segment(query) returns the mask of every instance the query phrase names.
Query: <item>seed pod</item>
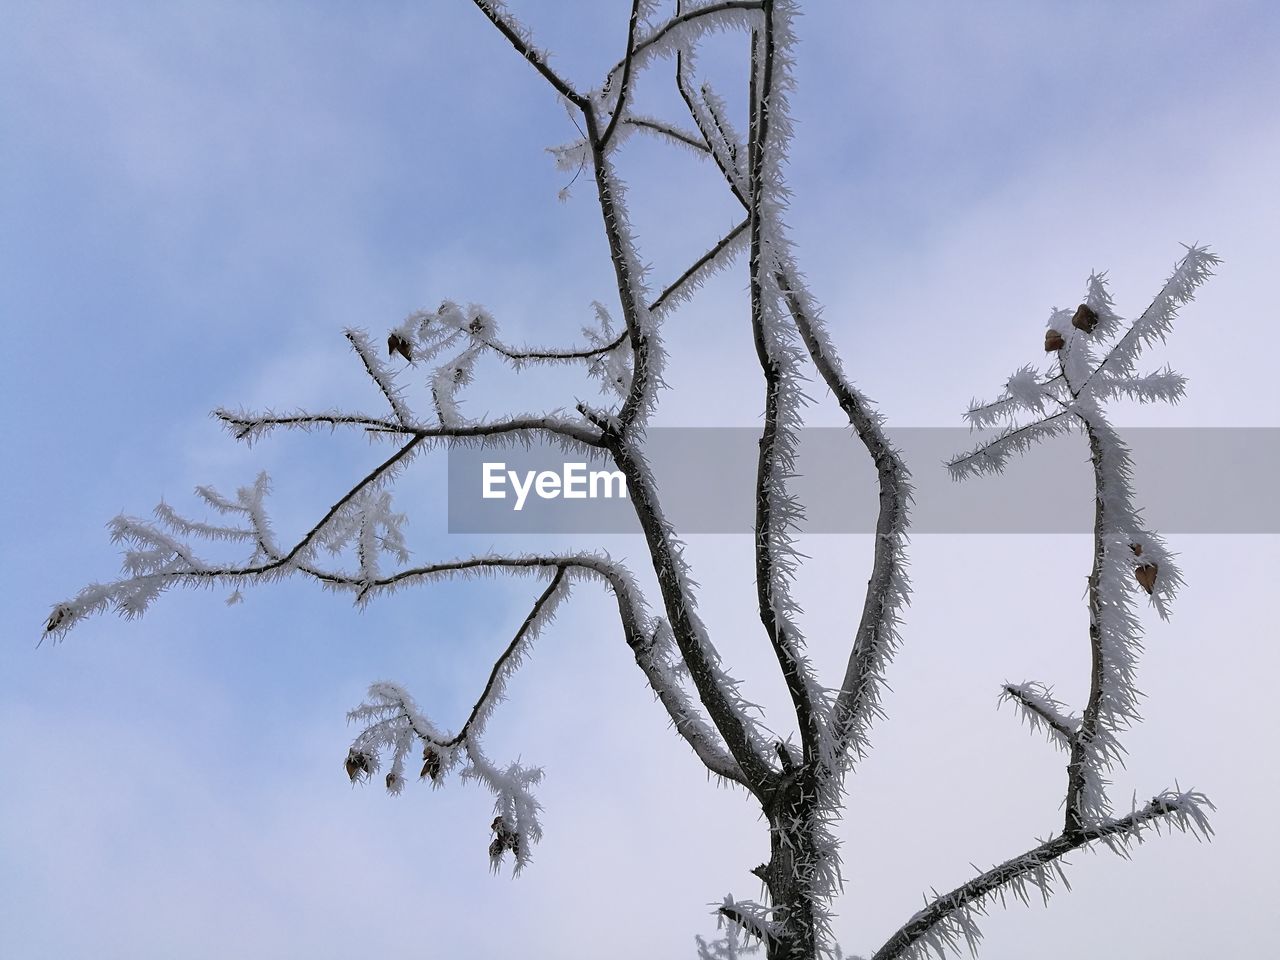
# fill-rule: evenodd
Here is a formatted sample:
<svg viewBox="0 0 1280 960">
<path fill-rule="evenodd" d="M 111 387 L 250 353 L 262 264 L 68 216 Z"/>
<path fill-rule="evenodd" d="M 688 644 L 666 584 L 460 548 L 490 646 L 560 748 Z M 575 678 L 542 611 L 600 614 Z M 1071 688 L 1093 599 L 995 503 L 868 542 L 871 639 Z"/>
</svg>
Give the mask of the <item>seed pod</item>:
<svg viewBox="0 0 1280 960">
<path fill-rule="evenodd" d="M 1065 340 L 1059 331 L 1052 328 L 1046 331 L 1045 338 L 1045 352 L 1054 352 L 1062 349 L 1065 344 Z"/>
<path fill-rule="evenodd" d="M 400 788 L 403 779 L 394 772 L 387 772 L 385 779 L 385 784 L 388 791 L 394 793 Z"/>
<path fill-rule="evenodd" d="M 490 844 L 488 849 L 490 859 L 496 861 L 500 859 L 505 849 L 505 845 L 501 838 L 495 838 Z"/>
<path fill-rule="evenodd" d="M 66 618 L 70 612 L 66 605 L 59 605 L 53 610 L 48 619 L 45 626 L 45 633 L 51 632 L 58 628 Z"/>
<path fill-rule="evenodd" d="M 396 332 L 392 332 L 388 338 L 388 357 L 398 352 L 407 362 L 412 362 L 412 351 L 410 343 Z"/>
<path fill-rule="evenodd" d="M 420 775 L 421 779 L 429 779 L 435 782 L 439 780 L 441 775 L 441 760 L 439 754 L 435 752 L 428 747 L 424 747 L 423 756 L 424 761 Z"/>
<path fill-rule="evenodd" d="M 1154 563 L 1145 563 L 1138 566 L 1135 570 L 1135 576 L 1138 582 L 1145 590 L 1149 595 L 1153 594 L 1158 572 L 1158 565 Z"/>
<path fill-rule="evenodd" d="M 345 761 L 344 766 L 349 779 L 354 783 L 364 774 L 370 774 L 373 769 L 373 758 L 362 752 L 351 749 Z"/>
<path fill-rule="evenodd" d="M 490 827 L 496 835 L 493 844 L 498 846 L 502 849 L 509 849 L 519 857 L 520 841 L 518 832 L 501 816 L 497 816 Z"/>
<path fill-rule="evenodd" d="M 1079 329 L 1086 333 L 1092 333 L 1098 322 L 1098 314 L 1086 304 L 1080 304 L 1073 315 L 1072 324 L 1075 328 Z"/>
<path fill-rule="evenodd" d="M 1136 557 L 1140 557 L 1143 552 L 1143 548 L 1141 544 L 1135 543 L 1131 543 L 1130 546 L 1132 551 Z"/>
</svg>

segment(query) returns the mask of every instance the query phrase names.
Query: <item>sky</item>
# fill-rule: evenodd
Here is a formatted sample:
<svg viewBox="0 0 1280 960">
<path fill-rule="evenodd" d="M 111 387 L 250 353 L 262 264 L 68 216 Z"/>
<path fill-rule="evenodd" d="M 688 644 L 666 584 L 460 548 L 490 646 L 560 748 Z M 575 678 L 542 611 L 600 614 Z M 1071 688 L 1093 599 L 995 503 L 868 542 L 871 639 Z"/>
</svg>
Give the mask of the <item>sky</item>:
<svg viewBox="0 0 1280 960">
<path fill-rule="evenodd" d="M 374 679 L 400 680 L 443 726 L 458 724 L 538 589 L 530 581 L 463 583 L 405 592 L 363 611 L 302 581 L 253 590 L 233 609 L 219 593 L 169 594 L 138 622 L 97 618 L 56 646 L 36 644 L 51 605 L 119 569 L 104 523 L 121 511 L 144 516 L 158 500 L 193 509 L 196 483 L 234 487 L 270 470 L 280 531 L 301 531 L 378 456 L 363 440 L 319 434 L 237 446 L 207 416 L 215 406 L 369 406 L 374 399 L 340 333 L 348 325 L 382 332 L 441 298 L 485 303 L 512 340 L 569 344 L 610 289 L 609 263 L 591 191 L 557 170 L 545 150 L 576 135 L 553 95 L 468 3 L 103 4 L 10 0 L 0 41 L 0 388 L 5 406 L 0 682 L 0 954 L 14 958 L 333 957 L 371 955 L 671 958 L 690 955 L 724 894 L 754 899 L 767 836 L 746 796 L 712 786 L 644 687 L 603 594 L 580 586 L 515 682 L 491 729 L 490 754 L 543 765 L 544 840 L 521 878 L 488 873 L 490 797 L 474 787 L 410 788 L 398 799 L 345 781 L 346 715 Z M 1090 270 L 1109 270 L 1120 314 L 1139 313 L 1188 242 L 1210 242 L 1225 262 L 1150 364 L 1170 363 L 1191 381 L 1180 407 L 1117 410 L 1119 425 L 1275 427 L 1272 277 L 1280 230 L 1279 15 L 1269 2 L 807 4 L 798 31 L 790 228 L 848 370 L 895 426 L 956 427 L 971 397 L 992 397 L 1015 368 L 1037 359 L 1048 309 L 1077 302 Z M 1077 704 L 1085 692 L 1084 536 L 921 535 L 911 543 L 914 598 L 872 754 L 850 784 L 836 932 L 846 951 L 869 954 L 920 905 L 922 895 L 1026 849 L 1059 824 L 1061 757 L 995 703 L 1002 680 L 1042 679 Z M 1073 889 L 1043 907 L 996 909 L 985 923 L 985 959 L 1236 955 L 1270 941 L 1279 837 L 1271 678 L 1276 675 L 1275 535 L 1171 537 L 1188 581 L 1169 624 L 1144 614 L 1149 633 L 1139 684 L 1147 695 L 1114 796 L 1194 786 L 1219 804 L 1212 845 L 1180 835 L 1149 841 L 1128 864 L 1104 852 L 1070 857 Z M 717 278 L 668 322 L 669 390 L 656 422 L 679 426 L 755 426 L 760 403 L 740 269 Z M 705 163 L 636 139 L 619 158 L 644 256 L 655 278 L 672 277 L 734 221 L 735 206 Z M 689 540 L 704 616 L 723 655 L 766 709 L 785 700 L 752 612 L 750 539 L 704 535 Z M 813 658 L 833 684 L 847 650 L 870 547 L 865 536 L 808 536 L 798 592 Z M 562 70 L 586 87 L 619 57 L 628 4 L 512 0 Z M 416 560 L 571 540 L 451 536 L 444 526 L 444 461 L 422 462 L 399 486 Z M 591 390 L 580 378 L 499 376 L 471 390 L 476 413 L 561 406 Z M 722 36 L 704 60 L 726 83 L 742 78 L 741 44 Z M 640 78 L 645 109 L 677 117 L 666 70 Z M 638 537 L 576 538 L 642 567 Z M 839 425 L 839 410 L 814 387 L 813 423 Z M 1178 482 L 1138 470 L 1139 490 Z"/>
</svg>

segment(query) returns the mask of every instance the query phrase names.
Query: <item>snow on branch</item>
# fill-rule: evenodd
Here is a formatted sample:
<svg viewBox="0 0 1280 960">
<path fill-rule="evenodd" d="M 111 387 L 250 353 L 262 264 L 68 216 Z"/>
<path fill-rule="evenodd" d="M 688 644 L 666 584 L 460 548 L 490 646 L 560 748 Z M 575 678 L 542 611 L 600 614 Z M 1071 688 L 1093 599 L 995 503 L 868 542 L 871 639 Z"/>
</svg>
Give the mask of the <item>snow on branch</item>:
<svg viewBox="0 0 1280 960">
<path fill-rule="evenodd" d="M 1065 386 L 1061 375 L 1050 376 L 1039 372 L 1030 365 L 1026 365 L 1009 377 L 1003 394 L 993 402 L 983 403 L 974 400 L 965 414 L 965 418 L 973 428 L 990 428 L 1010 420 L 1019 413 L 1029 412 L 1042 415 L 1047 404 L 1058 404 Z"/>
<path fill-rule="evenodd" d="M 580 348 L 518 347 L 501 338 L 495 317 L 482 306 L 444 300 L 435 311 L 416 311 L 388 333 L 386 357 L 363 330 L 345 334 L 387 412 L 217 410 L 232 436 L 251 444 L 273 431 L 353 428 L 396 449 L 331 505 L 301 537 L 282 547 L 266 510 L 267 476 L 229 498 L 206 486 L 196 492 L 224 522 L 189 518 L 162 501 L 152 519 L 117 517 L 111 536 L 125 547 L 122 579 L 89 586 L 51 611 L 45 634 L 58 638 L 83 618 L 110 609 L 132 618 L 174 585 L 243 588 L 299 575 L 367 604 L 398 589 L 462 576 L 527 575 L 546 582 L 526 618 L 497 657 L 470 713 L 455 733 L 440 730 L 399 683 L 377 682 L 348 718 L 360 726 L 344 765 L 353 782 L 381 773 L 390 793 L 401 792 L 421 750 L 420 777 L 437 786 L 451 773 L 482 783 L 495 797 L 489 855 L 496 871 L 510 852 L 518 874 L 540 838 L 537 767 L 495 763 L 483 752 L 483 731 L 512 677 L 576 581 L 594 581 L 615 595 L 623 637 L 674 730 L 718 780 L 743 786 L 759 801 L 770 832 L 771 861 L 751 870 L 767 887 L 767 905 L 727 899 L 716 908 L 724 939 L 698 943 L 699 957 L 730 960 L 766 946 L 770 955 L 841 957 L 830 933 L 830 900 L 843 884 L 833 822 L 840 814 L 845 773 L 866 752 L 910 588 L 906 556 L 911 477 L 874 406 L 847 375 L 794 257 L 784 222 L 789 194 L 783 171 L 792 131 L 788 99 L 793 86 L 794 0 L 705 0 L 677 3 L 674 17 L 655 24 L 652 0 L 632 0 L 624 55 L 599 88 L 584 94 L 564 79 L 501 0 L 472 2 L 564 100 L 582 138 L 552 151 L 563 168 L 591 172 L 617 289 L 619 322 L 599 303 Z M 930 900 L 874 956 L 892 960 L 978 944 L 977 918 L 996 899 L 1043 897 L 1064 877 L 1062 856 L 1100 843 L 1125 856 L 1149 831 L 1180 830 L 1208 837 L 1210 802 L 1197 792 L 1168 791 L 1118 817 L 1105 797 L 1106 775 L 1123 754 L 1118 735 L 1137 718 L 1136 668 L 1142 634 L 1132 598 L 1145 593 L 1163 617 L 1180 580 L 1173 556 L 1136 508 L 1131 457 L 1105 415 L 1108 399 L 1177 402 L 1186 384 L 1168 368 L 1140 377 L 1133 366 L 1142 349 L 1165 336 L 1173 319 L 1219 261 L 1203 247 L 1192 246 L 1146 312 L 1123 332 L 1102 274 L 1091 275 L 1079 307 L 1052 311 L 1044 342 L 1051 368 L 1021 367 L 993 403 L 971 405 L 966 419 L 997 434 L 949 465 L 955 477 L 994 472 L 1041 439 L 1076 429 L 1089 438 L 1097 508 L 1089 592 L 1091 687 L 1084 711 L 1075 716 L 1040 683 L 1005 684 L 1002 696 L 1069 753 L 1066 819 L 1062 833 Z M 800 736 L 799 749 L 771 732 L 725 666 L 698 612 L 696 588 L 679 534 L 666 515 L 642 442 L 662 384 L 666 314 L 744 249 L 748 254 L 751 329 L 764 385 L 764 419 L 756 481 L 756 585 L 759 616 L 787 686 Z M 623 474 L 661 597 L 655 616 L 628 569 L 603 553 L 483 554 L 411 566 L 403 515 L 394 509 L 390 485 L 421 452 L 430 448 L 523 442 L 536 433 L 574 451 L 604 450 Z M 841 686 L 824 688 L 808 660 L 790 587 L 801 560 L 793 542 L 803 508 L 790 490 L 810 364 L 834 397 L 877 470 L 879 504 L 872 567 Z M 746 215 L 654 298 L 614 161 L 620 145 L 640 132 L 711 158 Z M 578 363 L 621 402 L 602 411 L 578 399 L 561 410 L 489 420 L 467 416 L 463 393 L 486 355 L 519 369 L 533 363 Z M 742 30 L 751 40 L 746 137 L 739 136 L 724 100 L 693 76 L 698 39 L 713 30 Z M 641 69 L 674 55 L 675 81 L 695 130 L 633 113 L 633 87 Z M 202 559 L 196 543 L 240 544 L 248 555 L 235 563 Z"/>
<path fill-rule="evenodd" d="M 362 362 L 366 371 L 382 392 L 399 424 L 404 427 L 411 427 L 416 424 L 405 402 L 403 390 L 396 381 L 396 376 L 380 358 L 364 332 L 356 329 L 347 329 L 344 333 Z"/>
<path fill-rule="evenodd" d="M 629 56 L 618 62 L 606 76 L 603 89 L 607 95 L 615 89 L 614 81 L 627 69 L 629 59 L 632 72 L 642 70 L 656 59 L 675 55 L 683 45 L 694 43 L 700 37 L 712 32 L 749 29 L 760 24 L 760 14 L 765 5 L 763 0 L 711 0 L 711 2 L 682 3 L 674 16 L 659 26 L 650 28 L 640 35 L 630 47 Z"/>
<path fill-rule="evenodd" d="M 717 929 L 725 932 L 724 936 L 709 943 L 699 935 L 696 939 L 699 960 L 737 960 L 742 957 L 757 955 L 762 947 L 775 941 L 776 923 L 769 918 L 770 909 L 752 901 L 736 901 L 731 895 L 726 895 L 721 904 L 714 904 L 717 921 Z"/>
<path fill-rule="evenodd" d="M 759 445 L 756 486 L 755 540 L 758 613 L 777 658 L 800 725 L 801 745 L 807 762 L 823 752 L 820 712 L 824 693 L 819 689 L 796 618 L 799 610 L 789 591 L 798 563 L 792 535 L 803 518 L 802 506 L 789 491 L 789 480 L 795 475 L 798 437 L 804 402 L 798 336 L 793 325 L 785 321 L 785 303 L 776 282 L 772 253 L 782 236 L 776 163 L 785 122 L 775 111 L 785 110 L 786 99 L 776 87 L 782 73 L 774 68 L 778 54 L 774 10 L 767 5 L 758 54 L 753 59 L 753 87 L 749 174 L 750 228 L 749 284 L 753 338 L 765 383 L 765 417 Z"/>
<path fill-rule="evenodd" d="M 975 955 L 982 936 L 977 921 L 994 901 L 1006 907 L 1009 896 L 1027 905 L 1033 896 L 1046 902 L 1059 882 L 1069 889 L 1062 858 L 1071 851 L 1100 844 L 1124 857 L 1151 832 L 1180 831 L 1206 840 L 1213 834 L 1207 815 L 1214 805 L 1202 794 L 1192 791 L 1166 791 L 1126 816 L 1104 820 L 1076 834 L 1066 834 L 1041 842 L 1029 851 L 982 872 L 968 882 L 948 892 L 926 899 L 926 906 L 895 932 L 873 956 L 871 960 L 922 960 L 931 954 L 941 958 L 949 952 L 959 953 L 962 945 Z"/>
<path fill-rule="evenodd" d="M 676 79 L 677 88 L 701 136 L 704 150 L 712 157 L 733 194 L 745 208 L 749 208 L 746 162 L 747 152 L 745 143 L 732 127 L 723 101 L 714 91 L 709 83 L 702 83 L 699 92 L 695 92 L 692 74 L 696 58 L 696 43 L 688 39 L 677 46 Z"/>
<path fill-rule="evenodd" d="M 541 780 L 542 771 L 515 763 L 502 770 L 487 759 L 481 746 L 484 727 L 505 694 L 507 683 L 528 655 L 533 642 L 554 616 L 557 607 L 569 594 L 567 567 L 555 567 L 550 582 L 492 668 L 487 682 L 462 728 L 454 735 L 440 733 L 399 685 L 379 682 L 370 687 L 368 700 L 347 714 L 349 722 L 362 725 L 350 748 L 345 766 L 354 783 L 378 771 L 385 756 L 390 762 L 384 785 L 394 796 L 404 788 L 406 762 L 411 752 L 421 746 L 423 762 L 421 777 L 438 786 L 464 755 L 468 763 L 461 772 L 462 781 L 477 780 L 495 794 L 494 838 L 489 850 L 495 870 L 507 850 L 514 854 L 514 871 L 518 873 L 530 862 L 532 847 L 542 836 L 537 803 L 530 790 Z"/>
<path fill-rule="evenodd" d="M 999 473 L 1003 470 L 1014 455 L 1025 452 L 1037 443 L 1073 430 L 1078 426 L 1067 411 L 1059 411 L 1032 422 L 1007 428 L 991 440 L 979 445 L 969 452 L 951 460 L 947 466 L 954 479 L 962 479 L 968 476 Z"/>
<path fill-rule="evenodd" d="M 549 53 L 537 47 L 529 29 L 511 14 L 503 0 L 473 0 L 476 7 L 487 17 L 518 53 L 532 65 L 551 85 L 566 100 L 583 109 L 587 108 L 589 101 L 579 93 L 551 67 Z"/>
<path fill-rule="evenodd" d="M 1069 751 L 1079 731 L 1080 718 L 1068 713 L 1066 706 L 1054 697 L 1050 688 L 1034 681 L 1021 684 L 1005 684 L 1002 689 L 1001 700 L 1017 704 L 1024 720 L 1033 731 L 1043 731 L 1050 741 Z"/>
<path fill-rule="evenodd" d="M 867 749 L 866 733 L 871 719 L 879 713 L 879 695 L 885 667 L 898 642 L 897 619 L 909 596 L 905 551 L 911 488 L 908 472 L 897 450 L 888 442 L 883 431 L 883 420 L 871 403 L 845 376 L 837 352 L 821 320 L 821 312 L 789 254 L 779 215 L 768 221 L 772 254 L 768 292 L 791 319 L 808 356 L 850 420 L 850 424 L 877 466 L 881 491 L 873 572 L 846 677 L 832 711 L 831 751 L 841 759 L 852 749 L 860 755 Z M 734 131 L 722 101 L 705 82 L 697 93 L 692 73 L 697 37 L 680 37 L 677 43 L 676 84 L 693 120 L 732 193 L 751 210 L 746 164 L 749 150 Z M 790 57 L 785 43 L 781 55 L 774 51 L 784 75 L 772 95 L 775 124 L 781 129 L 774 152 L 779 154 L 789 132 L 785 109 Z M 780 212 L 785 201 L 785 189 L 778 188 L 772 201 Z M 781 172 L 776 165 L 770 169 L 769 177 L 780 184 Z"/>
<path fill-rule="evenodd" d="M 1180 309 L 1194 298 L 1196 290 L 1214 275 L 1214 268 L 1222 261 L 1208 249 L 1208 246 L 1194 245 L 1183 245 L 1187 252 L 1178 262 L 1169 278 L 1148 307 L 1120 338 L 1113 344 L 1090 376 L 1105 372 L 1113 376 L 1123 377 L 1133 374 L 1133 364 L 1143 349 L 1166 338 Z"/>
<path fill-rule="evenodd" d="M 1045 338 L 1045 351 L 1056 355 L 1058 373 L 1052 376 L 1024 366 L 1007 383 L 1004 395 L 993 404 L 970 406 L 969 422 L 982 426 L 1011 422 L 998 436 L 948 464 L 955 478 L 1002 470 L 1012 455 L 1049 436 L 1075 429 L 1087 436 L 1094 476 L 1095 513 L 1093 564 L 1088 581 L 1091 682 L 1086 707 L 1076 717 L 1040 683 L 1006 684 L 1001 697 L 1018 705 L 1026 721 L 1069 752 L 1065 823 L 1061 834 L 933 899 L 876 953 L 874 960 L 894 960 L 957 949 L 962 943 L 975 952 L 980 936 L 976 922 L 990 901 L 1012 895 L 1025 902 L 1033 892 L 1046 900 L 1057 878 L 1065 882 L 1059 858 L 1071 851 L 1098 842 L 1124 855 L 1151 830 L 1178 829 L 1206 839 L 1212 833 L 1207 816 L 1213 805 L 1198 792 L 1165 792 L 1122 818 L 1112 814 L 1106 795 L 1107 773 L 1124 755 L 1118 735 L 1138 718 L 1135 673 L 1142 647 L 1141 626 L 1130 599 L 1138 589 L 1146 592 L 1162 617 L 1181 579 L 1164 541 L 1145 526 L 1133 490 L 1133 466 L 1128 449 L 1109 422 L 1102 400 L 1117 396 L 1175 401 L 1182 396 L 1183 380 L 1167 369 L 1149 378 L 1132 377 L 1132 359 L 1142 347 L 1165 336 L 1177 307 L 1186 303 L 1217 261 L 1205 248 L 1192 247 L 1154 303 L 1099 362 L 1094 356 L 1095 340 L 1114 335 L 1123 324 L 1113 310 L 1104 275 L 1090 276 L 1084 301 L 1074 311 L 1054 309 Z M 1013 418 L 1024 411 L 1039 417 L 1021 425 Z"/>
<path fill-rule="evenodd" d="M 657 118 L 632 114 L 622 121 L 627 125 L 635 128 L 639 131 L 651 133 L 671 143 L 688 148 L 698 154 L 703 155 L 710 153 L 710 149 L 699 134 L 665 122 Z"/>
<path fill-rule="evenodd" d="M 1090 394 L 1099 401 L 1113 399 L 1128 399 L 1143 403 L 1161 402 L 1178 403 L 1185 395 L 1186 379 L 1166 366 L 1161 370 L 1141 376 L 1105 376 L 1097 379 L 1090 386 Z"/>
<path fill-rule="evenodd" d="M 653 0 L 632 0 L 632 7 L 629 19 L 626 51 L 615 101 L 611 115 L 599 142 L 601 149 L 607 149 L 611 138 L 619 122 L 625 114 L 628 97 L 631 91 L 636 47 L 637 27 L 643 12 L 647 16 L 654 6 Z M 606 81 L 607 85 L 612 79 L 612 75 Z"/>
<path fill-rule="evenodd" d="M 645 602 L 629 573 L 608 558 L 591 555 L 510 557 L 491 555 L 405 568 L 409 553 L 403 534 L 404 517 L 393 509 L 390 492 L 384 488 L 423 445 L 433 442 L 488 442 L 544 428 L 548 423 L 536 418 L 450 430 L 425 428 L 414 431 L 406 443 L 359 481 L 287 550 L 277 545 L 264 502 L 270 486 L 265 473 L 231 499 L 208 487 L 197 488 L 199 496 L 216 512 L 241 518 L 242 525 L 226 526 L 188 520 L 164 503 L 157 510 L 156 522 L 121 516 L 112 523 L 113 539 L 126 545 L 124 578 L 108 584 L 90 584 L 74 598 L 55 606 L 46 624 L 46 634 L 57 640 L 82 619 L 111 608 L 127 617 L 140 616 L 161 593 L 173 586 L 220 586 L 232 589 L 236 601 L 242 590 L 293 575 L 310 577 L 330 589 L 351 592 L 360 605 L 407 585 L 448 577 L 498 571 L 572 570 L 604 582 L 617 596 L 626 639 L 675 729 L 717 778 L 743 784 L 747 777 L 685 691 L 672 653 L 669 628 L 645 614 Z M 214 563 L 198 557 L 195 540 L 244 542 L 252 552 L 240 563 Z M 346 570 L 325 565 L 322 558 L 352 555 L 355 568 Z M 523 647 L 517 643 L 502 662 L 516 663 Z M 481 760 L 472 758 L 479 776 L 491 776 Z M 384 571 L 381 560 L 388 556 L 400 569 Z M 505 672 L 494 675 L 493 688 L 500 693 Z M 571 435 L 574 442 L 595 442 L 590 436 Z M 478 707 L 492 707 L 493 697 L 483 698 Z"/>
</svg>

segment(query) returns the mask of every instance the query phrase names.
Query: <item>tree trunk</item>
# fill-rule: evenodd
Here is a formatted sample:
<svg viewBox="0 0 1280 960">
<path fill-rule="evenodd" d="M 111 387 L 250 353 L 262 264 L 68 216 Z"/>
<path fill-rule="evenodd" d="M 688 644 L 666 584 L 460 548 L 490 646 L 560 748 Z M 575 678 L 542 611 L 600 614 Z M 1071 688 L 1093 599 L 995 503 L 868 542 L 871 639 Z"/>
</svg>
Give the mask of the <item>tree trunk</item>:
<svg viewBox="0 0 1280 960">
<path fill-rule="evenodd" d="M 812 826 L 816 823 L 816 791 L 805 777 L 779 790 L 779 799 L 766 810 L 770 826 L 771 858 L 759 873 L 769 892 L 777 934 L 767 944 L 767 960 L 815 960 L 817 955 L 816 904 L 810 881 L 818 853 Z"/>
</svg>

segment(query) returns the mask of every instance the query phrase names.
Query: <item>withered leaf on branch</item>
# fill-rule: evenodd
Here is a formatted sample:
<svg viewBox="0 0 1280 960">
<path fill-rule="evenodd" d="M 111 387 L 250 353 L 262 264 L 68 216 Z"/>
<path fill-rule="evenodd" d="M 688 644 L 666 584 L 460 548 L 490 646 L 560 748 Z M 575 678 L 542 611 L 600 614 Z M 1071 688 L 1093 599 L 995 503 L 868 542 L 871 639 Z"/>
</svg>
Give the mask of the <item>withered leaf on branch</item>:
<svg viewBox="0 0 1280 960">
<path fill-rule="evenodd" d="M 371 774 L 373 770 L 373 758 L 362 752 L 351 749 L 343 765 L 349 778 L 353 783 L 363 775 Z"/>
<path fill-rule="evenodd" d="M 495 856 L 493 849 L 498 848 L 498 854 L 505 849 L 509 849 L 518 857 L 520 853 L 520 841 L 518 832 L 511 827 L 502 816 L 497 816 L 490 827 L 497 834 L 490 847 L 491 856 Z"/>
<path fill-rule="evenodd" d="M 421 779 L 429 779 L 434 782 L 438 781 L 441 775 L 441 760 L 439 754 L 434 751 L 429 747 L 425 747 L 423 753 L 423 758 L 424 762 L 420 774 Z"/>
<path fill-rule="evenodd" d="M 1072 325 L 1076 328 L 1088 333 L 1092 333 L 1098 322 L 1098 314 L 1086 304 L 1080 304 L 1073 315 L 1072 321 Z"/>
<path fill-rule="evenodd" d="M 1158 572 L 1158 564 L 1152 563 L 1144 563 L 1136 568 L 1135 572 L 1135 576 L 1138 582 L 1145 590 L 1149 595 L 1153 594 Z"/>
<path fill-rule="evenodd" d="M 388 356 L 398 353 L 408 362 L 413 361 L 411 344 L 397 333 L 393 332 L 388 336 Z"/>
</svg>

